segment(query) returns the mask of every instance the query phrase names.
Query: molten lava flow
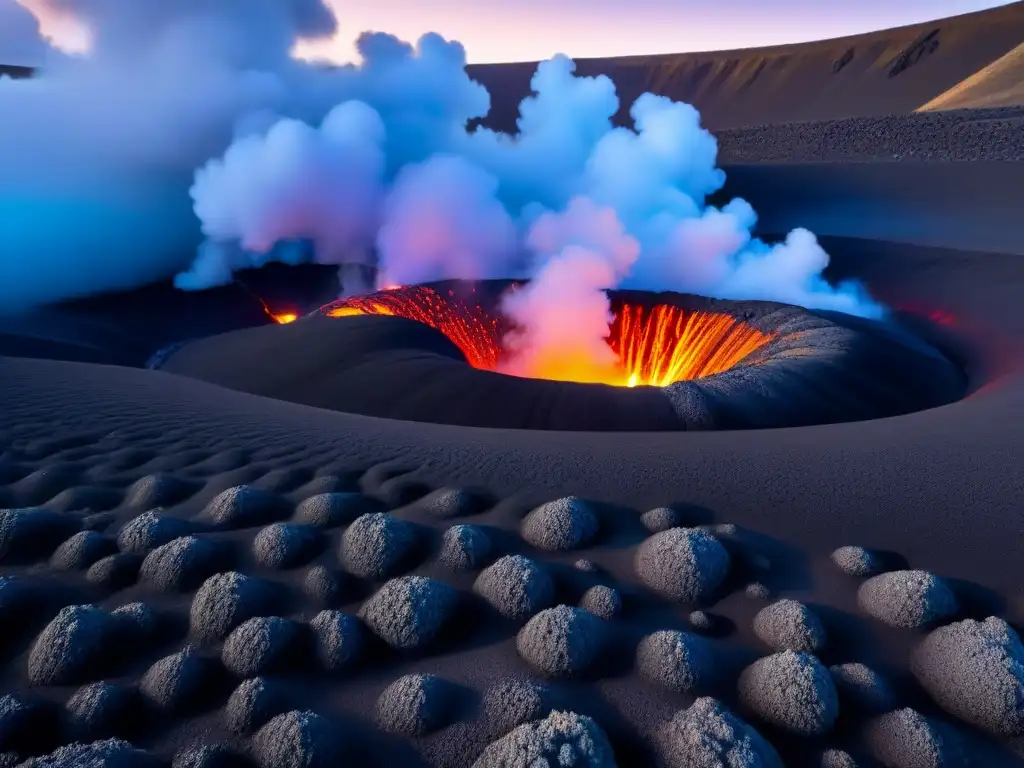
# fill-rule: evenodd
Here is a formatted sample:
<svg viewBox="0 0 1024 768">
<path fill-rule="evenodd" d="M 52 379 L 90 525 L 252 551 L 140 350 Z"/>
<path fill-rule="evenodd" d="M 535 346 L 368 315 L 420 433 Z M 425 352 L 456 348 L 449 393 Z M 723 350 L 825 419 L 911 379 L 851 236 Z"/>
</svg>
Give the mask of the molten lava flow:
<svg viewBox="0 0 1024 768">
<path fill-rule="evenodd" d="M 280 324 L 286 324 L 291 323 L 298 319 L 298 315 L 295 313 L 287 312 L 278 314 L 270 313 L 271 319 Z"/>
<path fill-rule="evenodd" d="M 555 365 L 552 361 L 524 370 L 510 368 L 504 364 L 508 356 L 501 346 L 508 323 L 492 316 L 478 304 L 464 301 L 453 291 L 440 292 L 427 286 L 414 286 L 341 300 L 322 309 L 327 316 L 382 315 L 396 316 L 418 321 L 440 331 L 458 346 L 474 368 L 507 372 L 526 377 L 603 383 L 615 386 L 665 386 L 674 382 L 699 378 L 727 371 L 774 338 L 773 334 L 761 332 L 729 314 L 692 310 L 665 304 L 652 306 L 624 303 L 617 304 L 607 341 L 614 364 L 608 367 L 603 360 L 573 364 L 571 350 Z M 600 378 L 595 379 L 594 370 L 603 371 Z"/>
<path fill-rule="evenodd" d="M 738 364 L 748 355 L 772 340 L 773 335 L 760 332 L 729 314 L 686 310 L 672 305 L 645 306 L 624 304 L 617 309 L 608 342 L 619 358 L 625 373 L 627 386 L 665 386 L 677 381 L 697 379 L 726 371 Z"/>
<path fill-rule="evenodd" d="M 420 322 L 441 332 L 459 348 L 473 367 L 492 371 L 498 365 L 500 350 L 498 343 L 498 321 L 487 314 L 480 306 L 462 301 L 453 290 L 443 295 L 431 287 L 422 286 L 400 289 L 396 287 L 366 296 L 349 298 L 328 306 L 324 311 L 328 317 L 341 317 L 357 315 L 385 315 L 402 317 Z"/>
</svg>

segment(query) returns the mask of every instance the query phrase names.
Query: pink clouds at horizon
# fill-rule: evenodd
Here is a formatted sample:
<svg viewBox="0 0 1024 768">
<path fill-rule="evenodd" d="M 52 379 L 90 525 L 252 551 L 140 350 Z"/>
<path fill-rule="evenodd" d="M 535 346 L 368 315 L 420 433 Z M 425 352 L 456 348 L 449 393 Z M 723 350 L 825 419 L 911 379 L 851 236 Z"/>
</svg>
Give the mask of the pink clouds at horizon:
<svg viewBox="0 0 1024 768">
<path fill-rule="evenodd" d="M 734 49 L 809 41 L 887 28 L 1003 5 L 1010 0 L 905 0 L 899 4 L 883 0 L 862 0 L 858 4 L 837 0 L 779 0 L 768 5 L 758 0 L 720 0 L 713 4 L 705 0 L 563 0 L 556 4 L 546 0 L 385 0 L 325 0 L 336 10 L 340 30 L 333 40 L 299 44 L 297 54 L 341 63 L 357 59 L 354 41 L 365 30 L 388 32 L 411 42 L 429 30 L 463 43 L 470 63 L 542 60 L 558 53 L 580 58 Z M 39 17 L 44 34 L 65 50 L 81 51 L 88 48 L 88 31 L 73 19 L 63 18 L 47 10 L 46 0 L 18 0 Z"/>
</svg>

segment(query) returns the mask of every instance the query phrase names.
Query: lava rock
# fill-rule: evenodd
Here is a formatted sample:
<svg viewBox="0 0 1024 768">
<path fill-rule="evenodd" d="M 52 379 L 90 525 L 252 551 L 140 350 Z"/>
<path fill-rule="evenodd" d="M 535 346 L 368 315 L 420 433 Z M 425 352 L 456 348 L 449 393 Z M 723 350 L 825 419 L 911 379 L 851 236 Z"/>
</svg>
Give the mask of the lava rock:
<svg viewBox="0 0 1024 768">
<path fill-rule="evenodd" d="M 622 605 L 621 598 L 617 590 L 604 585 L 597 585 L 587 590 L 581 599 L 580 607 L 587 611 L 604 620 L 611 620 L 621 612 Z"/>
<path fill-rule="evenodd" d="M 493 731 L 504 735 L 517 726 L 543 718 L 550 710 L 550 693 L 546 686 L 528 679 L 512 678 L 493 684 L 485 693 L 483 699 L 483 708 L 487 719 Z"/>
<path fill-rule="evenodd" d="M 193 635 L 198 641 L 212 641 L 224 639 L 229 633 L 243 622 L 257 616 L 271 614 L 274 602 L 272 587 L 267 582 L 235 572 L 214 575 L 206 580 L 198 590 L 193 600 L 190 613 L 190 628 Z"/>
<path fill-rule="evenodd" d="M 325 610 L 318 613 L 310 623 L 316 647 L 316 654 L 320 664 L 325 670 L 336 671 L 350 667 L 358 658 L 365 644 L 364 630 L 356 617 L 339 611 Z"/>
<path fill-rule="evenodd" d="M 774 650 L 779 651 L 787 650 L 813 652 L 821 650 L 826 643 L 826 632 L 818 617 L 805 605 L 794 600 L 782 599 L 764 608 L 755 616 L 753 624 L 754 631 L 759 639 Z"/>
<path fill-rule="evenodd" d="M 199 702 L 208 688 L 208 676 L 211 670 L 211 664 L 199 655 L 193 647 L 187 647 L 183 650 L 165 657 L 154 663 L 143 676 L 140 682 L 140 691 L 146 699 L 159 709 L 169 713 L 181 713 Z"/>
<path fill-rule="evenodd" d="M 646 529 L 652 534 L 660 533 L 668 530 L 672 528 L 681 527 L 684 523 L 682 516 L 678 511 L 669 507 L 659 507 L 644 512 L 641 516 L 641 522 Z"/>
<path fill-rule="evenodd" d="M 345 601 L 347 577 L 339 571 L 320 565 L 312 567 L 307 571 L 303 580 L 303 592 L 312 600 L 319 605 L 329 607 L 340 604 Z"/>
<path fill-rule="evenodd" d="M 864 729 L 864 740 L 870 755 L 888 768 L 954 768 L 962 765 L 961 747 L 949 729 L 941 729 L 914 709 L 905 708 L 881 715 L 868 723 Z"/>
<path fill-rule="evenodd" d="M 862 663 L 847 663 L 830 667 L 830 672 L 841 698 L 846 700 L 855 706 L 867 711 L 882 712 L 893 709 L 896 705 L 896 695 L 886 680 L 873 670 Z"/>
<path fill-rule="evenodd" d="M 833 681 L 828 671 L 817 658 L 807 653 L 787 651 L 757 660 L 743 671 L 739 680 L 739 695 L 744 705 L 766 722 L 800 735 L 809 736 L 823 735 L 831 730 L 838 715 L 838 695 Z"/>
<path fill-rule="evenodd" d="M 554 582 L 544 568 L 532 560 L 519 555 L 503 556 L 479 574 L 472 589 L 508 619 L 521 620 L 551 605 L 555 596 Z"/>
<path fill-rule="evenodd" d="M 571 677 L 585 673 L 595 664 L 604 649 L 607 638 L 606 624 L 592 614 L 582 609 L 561 605 L 540 612 L 526 623 L 517 635 L 516 646 L 520 656 L 537 669 L 553 677 Z"/>
<path fill-rule="evenodd" d="M 429 494 L 417 502 L 417 506 L 436 519 L 448 519 L 473 515 L 481 512 L 486 500 L 480 494 L 463 488 L 441 488 Z"/>
<path fill-rule="evenodd" d="M 698 610 L 690 613 L 688 619 L 690 624 L 694 630 L 707 634 L 711 633 L 716 630 L 717 624 L 713 616 L 704 611 Z"/>
<path fill-rule="evenodd" d="M 835 565 L 846 574 L 853 577 L 871 577 L 880 574 L 884 569 L 880 558 L 873 551 L 857 546 L 843 546 L 833 551 L 831 558 Z"/>
<path fill-rule="evenodd" d="M 130 743 L 117 739 L 109 739 L 88 744 L 76 743 L 64 746 L 47 755 L 31 758 L 20 765 L 19 768 L 157 768 L 162 764 L 157 758 L 133 747 Z"/>
<path fill-rule="evenodd" d="M 299 626 L 295 623 L 279 616 L 251 618 L 243 622 L 230 633 L 224 643 L 221 655 L 222 662 L 228 670 L 239 677 L 246 678 L 269 672 L 281 667 L 284 659 L 295 644 L 299 636 Z"/>
<path fill-rule="evenodd" d="M 935 624 L 953 616 L 958 609 L 956 597 L 944 580 L 928 572 L 911 570 L 883 573 L 864 582 L 857 592 L 857 602 L 861 609 L 873 617 L 894 628 L 916 630 Z"/>
<path fill-rule="evenodd" d="M 771 592 L 767 586 L 760 582 L 752 582 L 754 583 L 748 584 L 744 591 L 746 596 L 751 599 L 758 600 L 768 600 L 771 596 Z"/>
<path fill-rule="evenodd" d="M 372 632 L 393 648 L 405 650 L 419 650 L 429 645 L 454 614 L 458 603 L 458 594 L 448 585 L 436 580 L 417 576 L 405 576 L 389 581 L 362 606 L 358 615 Z"/>
<path fill-rule="evenodd" d="M 143 561 L 139 573 L 141 580 L 166 592 L 177 591 L 184 592 L 193 590 L 209 577 L 223 567 L 223 548 L 213 542 L 193 536 L 186 536 L 162 545 L 151 551 Z"/>
<path fill-rule="evenodd" d="M 654 591 L 669 599 L 682 602 L 692 602 L 708 598 L 725 578 L 731 566 L 731 557 L 719 541 L 703 530 L 674 528 L 649 537 L 638 548 L 635 565 L 637 574 L 643 583 Z"/>
<path fill-rule="evenodd" d="M 137 696 L 132 689 L 102 681 L 83 686 L 70 697 L 65 705 L 66 710 L 77 734 L 92 739 L 110 737 L 122 730 L 134 717 L 138 704 Z"/>
<path fill-rule="evenodd" d="M 65 685 L 85 682 L 101 675 L 109 654 L 110 648 L 117 635 L 117 624 L 108 613 L 92 605 L 76 605 L 63 608 L 38 636 L 30 651 L 28 658 L 28 678 L 33 685 Z"/>
<path fill-rule="evenodd" d="M 343 477 L 336 474 L 317 475 L 294 492 L 299 498 L 306 499 L 321 495 L 346 492 L 355 487 L 355 480 L 350 477 Z"/>
<path fill-rule="evenodd" d="M 582 572 L 594 574 L 599 572 L 600 570 L 599 566 L 591 560 L 584 558 L 580 558 L 574 562 L 574 568 Z"/>
<path fill-rule="evenodd" d="M 225 725 L 232 733 L 247 734 L 254 732 L 275 716 L 286 710 L 284 703 L 285 697 L 276 684 L 262 677 L 257 677 L 242 681 L 230 696 L 224 709 Z"/>
<path fill-rule="evenodd" d="M 657 739 L 666 768 L 784 768 L 784 764 L 772 745 L 768 742 L 752 727 L 712 697 L 697 698 L 690 707 L 680 711 L 659 730 Z"/>
<path fill-rule="evenodd" d="M 287 502 L 279 495 L 251 486 L 243 485 L 227 489 L 210 501 L 204 511 L 203 516 L 215 525 L 225 528 L 243 528 L 268 524 L 281 520 L 288 516 L 289 510 Z"/>
<path fill-rule="evenodd" d="M 820 768 L 859 768 L 860 764 L 852 755 L 844 750 L 833 748 L 829 748 L 822 753 L 819 764 Z"/>
<path fill-rule="evenodd" d="M 129 488 L 126 498 L 127 504 L 136 509 L 149 509 L 170 506 L 183 500 L 192 494 L 196 489 L 194 485 L 167 473 L 157 473 L 142 477 Z"/>
<path fill-rule="evenodd" d="M 395 575 L 407 564 L 418 543 L 416 528 L 412 524 L 384 513 L 373 513 L 362 516 L 352 523 L 342 536 L 341 553 L 341 563 L 348 572 L 362 578 L 385 579 Z"/>
<path fill-rule="evenodd" d="M 588 545 L 597 534 L 599 529 L 599 520 L 587 502 L 577 497 L 567 497 L 541 505 L 529 513 L 522 522 L 520 530 L 523 537 L 527 542 L 540 549 L 551 551 L 566 551 Z"/>
<path fill-rule="evenodd" d="M 80 522 L 77 517 L 66 514 L 59 514 L 43 508 L 26 508 L 22 509 L 0 509 L 0 563 L 25 562 L 50 555 L 57 546 L 79 530 Z"/>
<path fill-rule="evenodd" d="M 100 559 L 86 571 L 86 581 L 110 590 L 119 590 L 134 584 L 138 578 L 140 569 L 144 559 L 141 555 L 134 553 L 117 553 Z"/>
<path fill-rule="evenodd" d="M 176 753 L 170 768 L 244 768 L 248 765 L 247 761 L 227 744 L 205 744 L 185 748 Z"/>
<path fill-rule="evenodd" d="M 407 736 L 422 736 L 435 731 L 447 724 L 447 715 L 451 702 L 451 688 L 449 684 L 434 675 L 410 674 L 400 678 L 385 689 L 379 697 L 376 708 L 377 722 L 386 731 Z"/>
<path fill-rule="evenodd" d="M 336 768 L 342 761 L 342 743 L 337 734 L 337 728 L 324 718 L 310 711 L 293 711 L 275 716 L 253 736 L 255 757 L 260 768 Z"/>
<path fill-rule="evenodd" d="M 134 602 L 119 607 L 111 612 L 111 617 L 116 620 L 123 629 L 124 634 L 134 642 L 151 640 L 157 635 L 161 623 L 159 615 L 150 607 L 143 602 Z"/>
<path fill-rule="evenodd" d="M 591 718 L 571 712 L 555 711 L 542 720 L 521 725 L 488 746 L 474 763 L 472 768 L 499 768 L 535 766 L 558 766 L 562 768 L 615 768 L 616 764 L 611 746 L 604 732 Z"/>
<path fill-rule="evenodd" d="M 990 617 L 983 621 L 964 620 L 935 630 L 928 635 L 912 655 L 911 669 L 922 686 L 946 711 L 967 722 L 1001 737 L 1024 736 L 1024 648 L 1017 633 L 1001 618 Z"/>
<path fill-rule="evenodd" d="M 267 568 L 280 569 L 291 568 L 305 563 L 317 554 L 319 542 L 318 530 L 311 526 L 281 523 L 276 523 L 261 530 L 254 539 L 253 552 L 256 562 Z"/>
<path fill-rule="evenodd" d="M 197 530 L 197 526 L 190 521 L 172 516 L 161 514 L 163 510 L 153 509 L 142 514 L 127 522 L 121 529 L 117 538 L 117 545 L 121 551 L 144 554 L 156 548 L 193 533 Z"/>
<path fill-rule="evenodd" d="M 116 551 L 114 544 L 110 539 L 96 532 L 85 530 L 75 534 L 59 546 L 51 557 L 50 562 L 51 567 L 58 570 L 86 570 L 100 559 Z"/>
<path fill-rule="evenodd" d="M 474 570 L 482 565 L 489 555 L 491 550 L 491 540 L 481 528 L 471 525 L 456 525 L 448 529 L 443 536 L 440 559 L 445 566 L 454 571 L 467 571 Z"/>
<path fill-rule="evenodd" d="M 370 506 L 369 500 L 360 493 L 322 493 L 305 499 L 296 508 L 293 518 L 296 522 L 320 528 L 333 528 L 348 524 L 367 512 Z"/>
<path fill-rule="evenodd" d="M 636 656 L 637 670 L 643 678 L 678 693 L 692 693 L 709 682 L 713 675 L 714 665 L 710 645 L 702 638 L 675 630 L 661 630 L 653 633 L 643 638 L 638 645 Z"/>
</svg>

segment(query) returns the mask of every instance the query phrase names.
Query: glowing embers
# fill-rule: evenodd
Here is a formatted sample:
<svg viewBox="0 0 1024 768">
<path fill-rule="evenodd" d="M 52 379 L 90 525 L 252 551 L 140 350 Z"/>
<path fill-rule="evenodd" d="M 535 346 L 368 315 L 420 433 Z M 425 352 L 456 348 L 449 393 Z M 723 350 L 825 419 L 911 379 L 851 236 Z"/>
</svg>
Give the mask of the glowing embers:
<svg viewBox="0 0 1024 768">
<path fill-rule="evenodd" d="M 773 335 L 761 332 L 729 314 L 689 310 L 669 305 L 642 306 L 625 303 L 617 307 L 608 343 L 618 356 L 626 376 L 626 385 L 666 386 L 677 381 L 697 379 L 726 371 L 734 367 L 750 354 L 772 340 Z"/>
<path fill-rule="evenodd" d="M 461 349 L 472 367 L 527 377 L 623 386 L 666 386 L 674 382 L 709 376 L 729 370 L 774 338 L 774 334 L 762 332 L 730 314 L 703 311 L 667 304 L 648 305 L 612 300 L 614 319 L 605 342 L 610 349 L 612 365 L 605 365 L 606 360 L 580 362 L 578 358 L 591 354 L 582 349 L 557 349 L 557 355 L 537 355 L 531 364 L 514 361 L 502 343 L 513 328 L 507 320 L 486 310 L 478 301 L 474 291 L 437 290 L 428 286 L 409 286 L 341 300 L 322 309 L 326 316 L 383 315 L 396 316 L 418 321 L 440 331 Z"/>
<path fill-rule="evenodd" d="M 341 317 L 357 315 L 382 315 L 402 317 L 420 322 L 441 332 L 459 348 L 473 367 L 492 371 L 499 366 L 501 329 L 499 321 L 491 316 L 478 304 L 462 300 L 455 291 L 449 290 L 442 294 L 427 285 L 402 288 L 391 288 L 369 295 L 345 299 L 330 305 L 323 310 L 328 317 Z"/>
</svg>

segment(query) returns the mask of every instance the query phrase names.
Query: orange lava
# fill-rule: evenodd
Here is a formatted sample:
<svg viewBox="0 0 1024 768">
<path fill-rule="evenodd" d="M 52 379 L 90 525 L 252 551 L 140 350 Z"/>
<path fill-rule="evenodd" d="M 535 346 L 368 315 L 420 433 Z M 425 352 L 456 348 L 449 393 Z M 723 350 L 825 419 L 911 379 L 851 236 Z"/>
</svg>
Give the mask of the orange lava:
<svg viewBox="0 0 1024 768">
<path fill-rule="evenodd" d="M 270 313 L 270 317 L 277 323 L 284 324 L 292 323 L 298 319 L 298 315 L 296 313 L 286 312 L 278 314 Z"/>
<path fill-rule="evenodd" d="M 729 314 L 696 311 L 665 304 L 652 306 L 620 303 L 613 307 L 615 316 L 607 342 L 618 361 L 617 365 L 597 367 L 582 360 L 579 367 L 567 364 L 568 354 L 551 370 L 532 369 L 518 375 L 621 386 L 665 386 L 677 381 L 695 379 L 727 371 L 774 338 L 773 334 L 761 332 Z M 430 287 L 417 286 L 346 299 L 323 309 L 330 318 L 360 315 L 386 315 L 402 317 L 423 323 L 440 331 L 458 346 L 473 367 L 486 370 L 500 370 L 504 354 L 500 344 L 508 325 L 490 315 L 479 305 L 461 299 L 452 291 L 441 293 Z M 602 371 L 596 378 L 595 370 Z"/>
</svg>

